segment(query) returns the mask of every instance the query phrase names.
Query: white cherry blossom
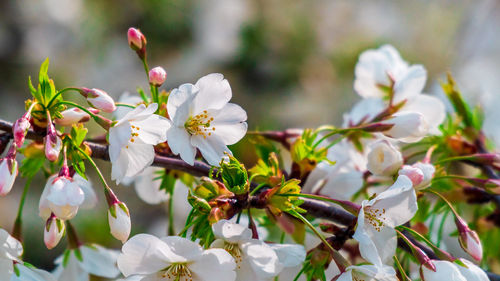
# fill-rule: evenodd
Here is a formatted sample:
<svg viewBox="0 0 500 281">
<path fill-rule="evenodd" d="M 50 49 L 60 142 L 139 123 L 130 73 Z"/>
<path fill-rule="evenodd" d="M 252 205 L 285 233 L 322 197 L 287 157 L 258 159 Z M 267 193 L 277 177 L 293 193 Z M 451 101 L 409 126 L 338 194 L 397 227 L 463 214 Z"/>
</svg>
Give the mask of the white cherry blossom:
<svg viewBox="0 0 500 281">
<path fill-rule="evenodd" d="M 405 164 L 398 173 L 401 175 L 405 175 L 413 182 L 413 187 L 417 190 L 421 190 L 427 188 L 430 184 L 434 176 L 435 170 L 434 165 L 428 163 L 418 162 L 410 166 Z"/>
<path fill-rule="evenodd" d="M 91 245 L 83 245 L 78 248 L 81 254 L 82 261 L 75 254 L 75 250 L 69 250 L 66 262 L 64 255 L 57 258 L 55 262 L 57 266 L 53 273 L 58 281 L 65 281 L 70 280 L 85 281 L 89 280 L 89 274 L 101 277 L 110 278 L 116 278 L 120 273 L 116 265 L 117 258 L 119 251 L 107 249 L 99 245 L 93 244 Z"/>
<path fill-rule="evenodd" d="M 256 280 L 254 281 L 265 280 L 271 280 L 281 272 L 286 267 L 294 267 L 300 264 L 304 261 L 306 254 L 303 246 L 291 244 L 269 245 L 258 239 L 252 239 L 252 234 L 250 229 L 240 224 L 233 223 L 227 220 L 221 220 L 212 226 L 216 239 L 211 246 L 217 248 L 223 248 L 233 256 L 236 262 L 237 281 Z"/>
<path fill-rule="evenodd" d="M 144 276 L 141 280 L 161 281 L 165 280 L 200 281 L 210 281 L 214 280 L 227 281 L 234 281 L 236 277 L 234 259 L 226 251 L 219 249 L 212 249 L 204 250 L 196 243 L 184 238 L 175 236 L 171 236 L 159 238 L 148 234 L 138 234 L 127 241 L 122 248 L 122 252 L 118 258 L 118 267 L 125 277 L 136 275 Z"/>
<path fill-rule="evenodd" d="M 459 259 L 468 267 L 459 266 L 461 265 L 456 265 L 456 266 L 467 281 L 488 281 L 490 280 L 484 270 L 468 260 L 461 258 L 463 259 Z"/>
<path fill-rule="evenodd" d="M 372 200 L 364 200 L 358 216 L 356 232 L 353 237 L 359 242 L 359 247 L 362 257 L 374 265 L 381 267 L 382 264 L 387 264 L 395 253 L 397 242 L 397 237 L 394 228 L 407 222 L 414 216 L 418 208 L 415 191 L 412 187 L 412 181 L 407 177 L 403 175 L 398 177 L 395 183 L 385 191 L 379 194 Z"/>
<path fill-rule="evenodd" d="M 132 177 L 136 175 L 152 164 L 155 154 L 153 146 L 166 141 L 166 131 L 170 125 L 167 119 L 158 115 L 154 114 L 158 107 L 154 102 L 147 107 L 143 104 L 138 105 L 135 109 L 129 112 L 115 123 L 109 130 L 109 154 L 112 165 L 112 179 L 119 183 L 126 177 Z"/>
<path fill-rule="evenodd" d="M 75 180 L 68 176 L 60 176 L 56 174 L 49 177 L 40 199 L 39 206 L 40 215 L 44 220 L 49 219 L 50 213 L 54 213 L 58 218 L 65 220 L 73 218 L 76 214 L 80 205 L 85 201 L 85 195 L 83 191 Z"/>
<path fill-rule="evenodd" d="M 240 106 L 229 102 L 232 96 L 230 85 L 222 74 L 210 74 L 199 79 L 195 84 L 184 84 L 172 91 L 168 99 L 167 108 L 172 125 L 168 132 L 168 143 L 173 153 L 178 154 L 188 164 L 193 165 L 196 154 L 196 149 L 199 149 L 202 155 L 209 164 L 218 166 L 225 153 L 232 153 L 226 146 L 236 143 L 247 133 L 247 114 Z"/>
</svg>

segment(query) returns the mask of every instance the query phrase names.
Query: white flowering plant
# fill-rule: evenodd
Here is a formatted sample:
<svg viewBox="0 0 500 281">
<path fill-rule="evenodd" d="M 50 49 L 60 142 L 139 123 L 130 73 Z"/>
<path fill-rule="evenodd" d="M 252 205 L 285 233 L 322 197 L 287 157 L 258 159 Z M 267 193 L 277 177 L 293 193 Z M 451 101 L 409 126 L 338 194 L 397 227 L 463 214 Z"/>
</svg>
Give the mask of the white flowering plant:
<svg viewBox="0 0 500 281">
<path fill-rule="evenodd" d="M 129 44 L 143 63 L 148 78 L 150 95 L 140 88 L 137 95 L 125 94 L 117 103 L 103 90 L 83 87 L 58 89 L 48 75 L 48 59 L 41 65 L 37 87 L 29 80 L 30 99 L 26 100 L 26 113 L 13 124 L 0 119 L 0 147 L 6 154 L 0 161 L 0 196 L 8 196 L 18 175 L 27 180 L 12 233 L 0 229 L 0 275 L 3 280 L 88 280 L 90 275 L 127 280 L 225 281 L 280 280 L 500 280 L 499 276 L 491 271 L 499 259 L 500 215 L 500 156 L 482 132 L 482 114 L 480 108 L 473 108 L 464 101 L 451 75 L 441 84 L 447 100 L 423 93 L 428 74 L 422 65 L 409 65 L 390 44 L 363 52 L 355 68 L 354 89 L 362 99 L 346 114 L 342 125 L 279 131 L 248 131 L 246 110 L 230 101 L 233 93 L 228 80 L 221 74 L 208 74 L 193 84 L 187 83 L 170 90 L 159 90 L 167 78 L 167 72 L 159 66 L 149 70 L 146 58 L 147 39 L 138 29 L 130 28 L 127 34 Z M 53 249 L 66 236 L 67 250 L 54 262 L 58 266 L 51 274 L 22 260 L 23 206 L 33 177 L 39 173 L 48 178 L 39 202 L 39 215 L 46 223 L 42 231 L 47 249 Z M 168 208 L 168 230 L 162 238 L 143 233 L 132 236 L 131 210 L 114 192 L 94 159 L 111 162 L 110 178 L 118 184 L 135 183 L 138 197 L 150 204 L 166 204 Z M 123 243 L 122 249 L 107 249 L 93 243 L 94 237 L 82 237 L 71 222 L 76 215 L 94 206 L 101 196 L 107 203 L 110 234 Z M 245 149 L 255 151 L 256 164 L 243 163 L 231 152 L 231 146 L 244 138 L 250 139 Z M 87 122 L 94 120 L 103 130 L 102 137 L 89 140 Z M 93 190 L 86 164 L 96 171 L 103 194 Z M 86 98 L 87 104 L 68 101 L 70 91 Z"/>
</svg>

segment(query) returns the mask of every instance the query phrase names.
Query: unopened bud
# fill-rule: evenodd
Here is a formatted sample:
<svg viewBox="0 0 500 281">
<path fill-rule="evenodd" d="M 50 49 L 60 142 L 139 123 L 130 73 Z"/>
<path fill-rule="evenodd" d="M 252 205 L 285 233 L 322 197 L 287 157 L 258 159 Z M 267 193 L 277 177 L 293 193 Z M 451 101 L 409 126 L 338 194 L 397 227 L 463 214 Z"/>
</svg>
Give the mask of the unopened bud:
<svg viewBox="0 0 500 281">
<path fill-rule="evenodd" d="M 14 143 L 13 143 L 9 151 L 8 155 L 4 158 L 0 159 L 0 196 L 4 196 L 9 193 L 12 188 L 18 173 L 18 165 L 15 159 L 15 155 L 16 147 Z"/>
<path fill-rule="evenodd" d="M 389 176 L 394 174 L 403 164 L 403 158 L 399 149 L 394 146 L 386 140 L 382 140 L 374 143 L 370 146 L 371 150 L 368 154 L 368 162 L 367 167 L 370 172 L 375 175 L 385 176 Z"/>
<path fill-rule="evenodd" d="M 56 161 L 59 157 L 60 152 L 62 147 L 62 141 L 58 135 L 56 130 L 54 126 L 51 122 L 49 122 L 47 128 L 47 134 L 44 138 L 45 150 L 45 154 L 47 159 L 52 162 Z"/>
<path fill-rule="evenodd" d="M 408 177 L 412 182 L 413 186 L 414 187 L 418 185 L 423 181 L 424 177 L 424 176 L 423 172 L 419 169 L 408 165 L 404 165 L 398 173 L 400 175 L 404 175 Z"/>
<path fill-rule="evenodd" d="M 165 81 L 167 77 L 167 74 L 165 70 L 161 67 L 155 67 L 149 71 L 149 83 L 157 87 L 161 86 Z"/>
<path fill-rule="evenodd" d="M 57 119 L 56 118 L 54 122 L 59 125 L 64 126 L 71 126 L 78 123 L 82 122 L 86 122 L 90 120 L 90 115 L 78 108 L 71 108 L 61 112 L 62 118 Z"/>
<path fill-rule="evenodd" d="M 145 36 L 141 33 L 139 29 L 133 28 L 132 27 L 128 29 L 127 36 L 128 41 L 129 45 L 133 50 L 137 51 L 141 50 L 145 47 L 147 42 Z"/>
<path fill-rule="evenodd" d="M 129 211 L 126 205 L 122 202 L 118 202 L 109 207 L 108 212 L 108 220 L 111 234 L 117 239 L 125 243 L 130 235 L 131 227 L 131 223 Z"/>
<path fill-rule="evenodd" d="M 415 112 L 401 112 L 393 115 L 393 117 L 382 122 L 388 124 L 393 124 L 393 127 L 383 133 L 386 135 L 404 142 L 414 142 L 418 141 L 424 137 L 428 132 L 429 128 L 427 123 L 423 115 L 419 113 Z"/>
<path fill-rule="evenodd" d="M 47 221 L 44 231 L 44 242 L 46 246 L 49 250 L 52 249 L 57 246 L 57 245 L 63 236 L 65 231 L 65 225 L 63 221 L 59 219 L 52 213 L 50 217 Z"/>
<path fill-rule="evenodd" d="M 80 94 L 84 96 L 87 100 L 89 104 L 93 107 L 103 111 L 106 112 L 110 113 L 116 110 L 116 106 L 113 99 L 104 91 L 99 89 L 93 88 L 94 89 L 82 88 L 80 90 Z"/>
<path fill-rule="evenodd" d="M 476 232 L 470 229 L 465 221 L 461 218 L 457 216 L 455 220 L 456 225 L 459 233 L 459 242 L 464 251 L 471 255 L 476 261 L 481 261 L 483 253 L 482 245 L 480 240 Z"/>
<path fill-rule="evenodd" d="M 15 122 L 12 131 L 13 131 L 14 139 L 15 144 L 16 142 L 17 147 L 21 147 L 23 145 L 27 132 L 31 126 L 30 121 L 30 114 L 27 112 L 19 119 Z"/>
</svg>

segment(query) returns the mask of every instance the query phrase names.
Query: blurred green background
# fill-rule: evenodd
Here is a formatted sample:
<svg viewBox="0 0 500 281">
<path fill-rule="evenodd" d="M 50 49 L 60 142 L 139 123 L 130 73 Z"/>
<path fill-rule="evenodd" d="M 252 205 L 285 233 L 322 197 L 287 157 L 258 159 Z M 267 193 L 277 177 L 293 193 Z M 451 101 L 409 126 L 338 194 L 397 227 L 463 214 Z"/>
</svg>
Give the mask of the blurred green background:
<svg viewBox="0 0 500 281">
<path fill-rule="evenodd" d="M 162 87 L 167 90 L 187 82 L 194 83 L 199 77 L 212 72 L 222 72 L 230 82 L 233 92 L 233 101 L 247 110 L 249 129 L 283 129 L 291 127 L 315 127 L 327 123 L 340 125 L 343 115 L 358 98 L 352 89 L 354 66 L 361 51 L 388 43 L 394 45 L 408 62 L 424 64 L 428 71 L 427 92 L 439 94 L 436 80 L 449 70 L 454 73 L 472 101 L 485 101 L 491 106 L 485 108 L 488 116 L 500 116 L 491 104 L 500 103 L 498 96 L 500 69 L 494 62 L 500 61 L 500 3 L 496 1 L 390 1 L 262 0 L 2 0 L 0 4 L 0 118 L 13 121 L 23 114 L 23 101 L 29 97 L 27 82 L 28 75 L 36 77 L 39 66 L 46 57 L 50 58 L 49 74 L 55 81 L 56 87 L 79 86 L 102 88 L 116 99 L 126 90 L 134 94 L 137 86 L 147 87 L 141 63 L 127 45 L 126 32 L 129 26 L 139 27 L 148 39 L 148 56 L 150 67 L 163 66 L 168 72 L 167 83 Z M 53 267 L 53 259 L 64 250 L 64 241 L 55 250 L 47 251 L 43 243 L 43 222 L 38 216 L 38 199 L 46 180 L 40 177 L 33 182 L 24 214 L 25 260 L 48 270 Z M 109 235 L 105 205 L 96 178 L 91 174 L 101 202 L 97 209 L 80 212 L 74 221 L 83 240 L 118 248 L 121 244 Z M 132 213 L 133 233 L 151 231 L 160 234 L 165 230 L 161 223 L 166 218 L 164 206 L 150 206 L 137 199 L 133 188 L 116 187 L 117 194 L 127 202 Z M 0 200 L 0 226 L 11 231 L 24 179 L 18 179 L 12 193 Z M 489 122 L 491 137 L 500 133 L 495 122 Z M 110 172 L 108 163 L 98 162 L 107 176 Z M 101 130 L 94 128 L 90 135 L 102 134 Z M 242 157 L 251 161 L 252 156 L 241 152 Z"/>
</svg>

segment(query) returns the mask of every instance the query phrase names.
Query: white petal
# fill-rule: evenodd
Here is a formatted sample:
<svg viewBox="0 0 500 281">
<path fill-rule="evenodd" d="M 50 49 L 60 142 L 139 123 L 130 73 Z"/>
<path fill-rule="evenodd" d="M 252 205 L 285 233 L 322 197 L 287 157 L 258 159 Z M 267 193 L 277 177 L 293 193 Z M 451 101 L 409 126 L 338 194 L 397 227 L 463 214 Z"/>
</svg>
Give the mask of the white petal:
<svg viewBox="0 0 500 281">
<path fill-rule="evenodd" d="M 236 272 L 234 271 L 236 266 L 235 262 L 233 258 L 227 251 L 220 249 L 209 249 L 204 251 L 200 258 L 191 264 L 190 263 L 189 268 L 194 274 L 198 279 L 195 278 L 194 280 L 205 281 L 210 281 L 214 280 L 221 281 L 234 281 L 236 277 Z"/>
<path fill-rule="evenodd" d="M 133 105 L 137 105 L 143 102 L 142 98 L 136 95 L 132 95 L 128 92 L 124 92 L 120 97 L 118 101 L 119 103 L 123 103 Z M 127 113 L 133 110 L 133 109 L 128 107 L 122 106 L 117 106 L 117 108 L 113 113 L 114 120 L 123 118 Z"/>
<path fill-rule="evenodd" d="M 80 207 L 81 208 L 89 209 L 94 207 L 96 204 L 98 199 L 96 194 L 93 188 L 91 183 L 82 177 L 78 174 L 75 174 L 73 178 L 78 185 L 80 187 L 84 194 L 84 200 Z"/>
<path fill-rule="evenodd" d="M 169 197 L 165 190 L 160 190 L 161 180 L 153 180 L 156 176 L 154 172 L 159 168 L 149 167 L 142 173 L 136 178 L 134 186 L 138 196 L 144 201 L 149 204 L 158 204 L 167 200 Z"/>
<path fill-rule="evenodd" d="M 42 270 L 34 268 L 29 268 L 21 264 L 17 264 L 16 266 L 20 273 L 19 277 L 14 274 L 13 274 L 11 279 L 9 280 L 12 281 L 56 281 L 55 277 L 50 274 L 49 272 Z"/>
<path fill-rule="evenodd" d="M 164 243 L 163 241 L 156 237 L 148 234 L 138 234 L 128 240 L 122 247 L 122 253 L 118 256 L 117 263 L 120 270 L 125 277 L 136 274 L 148 274 L 155 273 L 169 266 L 170 263 L 168 262 L 167 257 L 173 254 L 169 246 Z"/>
<path fill-rule="evenodd" d="M 102 277 L 110 278 L 114 278 L 118 276 L 120 272 L 119 271 L 116 264 L 119 252 L 114 250 L 110 250 L 98 245 L 92 245 L 92 247 L 86 246 L 81 246 L 80 249 L 82 255 L 83 261 L 81 264 L 81 267 L 88 272 L 94 275 Z"/>
<path fill-rule="evenodd" d="M 241 241 L 245 241 L 251 239 L 252 233 L 250 229 L 244 225 L 233 223 L 227 220 L 221 220 L 216 223 L 212 225 L 212 227 L 215 237 L 222 239 L 230 243 L 237 243 Z"/>
<path fill-rule="evenodd" d="M 439 132 L 438 126 L 445 120 L 446 116 L 446 111 L 445 106 L 441 100 L 433 96 L 420 94 L 406 103 L 400 111 L 415 112 L 422 114 L 429 127 L 430 133 L 434 134 L 438 134 Z"/>
<path fill-rule="evenodd" d="M 13 260 L 17 260 L 18 257 L 22 255 L 23 251 L 23 249 L 22 245 L 18 240 L 11 236 L 8 232 L 3 229 L 0 228 L 0 260 L 4 258 L 10 259 L 9 263 Z"/>
<path fill-rule="evenodd" d="M 80 265 L 80 263 L 75 256 L 71 251 L 69 259 L 65 267 L 63 267 L 62 262 L 62 257 L 60 257 L 61 262 L 56 268 L 53 272 L 53 274 L 59 281 L 66 280 L 85 281 L 89 281 L 89 275 Z"/>
<path fill-rule="evenodd" d="M 67 205 L 74 206 L 78 206 L 82 204 L 85 198 L 85 196 L 83 192 L 77 183 L 72 179 L 61 177 L 57 177 L 52 183 L 49 190 L 49 194 L 47 195 L 47 199 L 49 202 L 59 206 L 63 206 Z"/>
<path fill-rule="evenodd" d="M 132 122 L 131 124 L 139 128 L 140 129 L 133 129 L 134 132 L 137 133 L 139 138 L 145 143 L 155 145 L 162 142 L 166 141 L 167 137 L 167 130 L 170 128 L 171 124 L 170 120 L 158 115 L 154 114 L 138 122 Z"/>
<path fill-rule="evenodd" d="M 231 154 L 231 152 L 220 138 L 216 135 L 212 135 L 205 138 L 201 135 L 196 135 L 191 137 L 191 144 L 199 149 L 204 159 L 211 165 L 215 166 L 219 166 L 220 162 L 225 155 L 225 152 Z"/>
<path fill-rule="evenodd" d="M 450 281 L 467 281 L 454 264 L 448 261 L 436 260 L 432 261 L 436 268 L 436 272 L 433 271 L 424 266 L 421 266 L 423 277 L 423 281 L 441 281 L 445 280 Z"/>
<path fill-rule="evenodd" d="M 221 109 L 228 103 L 232 96 L 231 88 L 227 80 L 223 76 L 222 74 L 216 73 L 212 73 L 201 78 L 197 81 L 196 86 L 199 90 L 196 96 L 193 100 L 194 105 L 192 114 L 198 114 L 204 110 L 213 109 Z"/>
<path fill-rule="evenodd" d="M 128 159 L 128 163 L 127 170 L 125 176 L 127 177 L 131 177 L 135 176 L 153 163 L 155 155 L 154 149 L 152 145 L 148 144 L 136 143 L 131 144 L 124 151 L 127 155 Z"/>
<path fill-rule="evenodd" d="M 203 251 L 202 247 L 197 243 L 185 238 L 177 236 L 169 236 L 160 238 L 170 249 L 172 254 L 167 256 L 167 260 L 172 263 L 181 262 L 193 261 L 199 258 Z"/>
<path fill-rule="evenodd" d="M 361 100 L 354 105 L 349 113 L 344 115 L 344 122 L 343 126 L 345 127 L 358 124 L 361 120 L 370 121 L 386 107 L 386 104 L 383 99 L 377 97 L 375 98 L 366 98 Z"/>
<path fill-rule="evenodd" d="M 180 154 L 181 159 L 187 163 L 193 166 L 196 153 L 196 149 L 191 143 L 190 136 L 184 128 L 180 128 L 173 126 L 167 131 L 167 138 L 169 146 L 174 154 L 176 155 Z"/>
<path fill-rule="evenodd" d="M 0 258 L 0 280 L 9 280 L 13 274 L 13 261 L 9 259 Z"/>
<path fill-rule="evenodd" d="M 271 248 L 275 251 L 278 256 L 280 263 L 285 267 L 294 267 L 299 265 L 303 263 L 306 257 L 306 253 L 305 249 L 303 245 L 295 244 L 270 244 Z"/>
<path fill-rule="evenodd" d="M 51 185 L 54 180 L 54 179 L 59 176 L 57 174 L 50 176 L 47 180 L 46 184 L 40 198 L 39 205 L 39 216 L 46 220 L 50 217 L 51 213 L 50 207 L 49 206 L 49 202 L 47 199 L 48 193 L 49 195 Z"/>
<path fill-rule="evenodd" d="M 171 120 L 173 121 L 176 126 L 182 126 L 189 116 L 189 105 L 195 96 L 199 89 L 192 84 L 183 84 L 177 89 L 172 90 L 169 96 L 167 103 L 167 110 Z M 182 112 L 178 112 L 179 108 Z"/>
<path fill-rule="evenodd" d="M 405 71 L 404 76 L 397 79 L 394 88 L 394 100 L 396 103 L 403 100 L 408 99 L 415 97 L 421 93 L 425 85 L 427 77 L 427 73 L 425 69 L 422 65 L 412 65 Z"/>
<path fill-rule="evenodd" d="M 384 210 L 384 225 L 391 227 L 395 227 L 403 224 L 410 220 L 415 214 L 418 209 L 418 205 L 416 201 L 416 195 L 414 190 L 412 187 L 412 183 L 410 179 L 404 175 L 400 175 L 392 186 L 388 189 L 380 194 L 370 202 L 374 204 L 369 208 L 375 209 Z"/>
<path fill-rule="evenodd" d="M 460 259 L 462 262 L 466 264 L 468 268 L 458 265 L 456 265 L 456 266 L 467 281 L 489 281 L 489 279 L 486 273 L 479 267 L 473 263 L 465 259 Z"/>
<path fill-rule="evenodd" d="M 230 145 L 235 143 L 242 139 L 245 135 L 247 131 L 248 126 L 246 122 L 244 122 L 246 119 L 246 112 L 237 105 L 229 103 L 218 113 L 218 115 L 214 116 L 214 120 L 211 124 L 215 129 L 212 133 L 220 137 L 226 145 Z M 242 112 L 235 112 L 236 107 Z M 244 114 L 244 118 L 240 115 Z"/>
<path fill-rule="evenodd" d="M 132 131 L 131 130 L 130 123 L 126 122 L 118 126 L 114 126 L 110 128 L 109 133 L 109 153 L 111 162 L 116 161 L 119 157 L 120 153 L 129 142 L 131 135 Z"/>
<path fill-rule="evenodd" d="M 264 279 L 273 277 L 279 274 L 283 268 L 282 264 L 280 263 L 277 255 L 275 251 L 268 245 L 261 241 L 253 239 L 251 242 L 247 242 L 241 245 L 241 248 L 245 256 L 251 267 L 257 276 Z"/>
<path fill-rule="evenodd" d="M 112 164 L 112 171 L 111 176 L 112 180 L 116 180 L 117 185 L 118 184 L 123 180 L 129 178 L 127 177 L 126 177 L 128 165 L 129 165 L 129 156 L 125 147 L 125 149 L 121 149 L 120 152 L 119 156 L 116 160 L 111 162 Z"/>
<path fill-rule="evenodd" d="M 363 185 L 363 172 L 357 171 L 358 170 L 339 169 L 339 170 L 329 174 L 323 187 L 320 192 L 322 194 L 333 198 L 345 200 L 349 200 Z"/>
</svg>

